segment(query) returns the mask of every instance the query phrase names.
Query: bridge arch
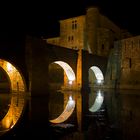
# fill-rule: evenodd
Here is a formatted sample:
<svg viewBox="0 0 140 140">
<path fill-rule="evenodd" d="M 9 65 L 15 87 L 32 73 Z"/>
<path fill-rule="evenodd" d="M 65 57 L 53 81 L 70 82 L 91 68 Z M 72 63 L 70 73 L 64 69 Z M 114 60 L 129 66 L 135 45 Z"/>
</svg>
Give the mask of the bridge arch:
<svg viewBox="0 0 140 140">
<path fill-rule="evenodd" d="M 74 110 L 75 106 L 75 101 L 72 97 L 71 94 L 66 102 L 66 105 L 63 111 L 62 112 L 57 118 L 53 119 L 50 120 L 51 123 L 61 123 L 67 120 L 72 114 Z M 63 61 L 55 61 L 51 64 L 56 64 L 60 66 L 64 71 L 65 75 L 64 73 L 64 85 L 67 84 L 72 85 L 75 80 L 76 79 L 75 74 L 73 70 L 68 63 L 67 63 Z M 68 81 L 66 81 L 66 76 L 67 78 Z"/>
<path fill-rule="evenodd" d="M 104 99 L 103 93 L 100 89 L 95 92 L 97 93 L 92 93 L 97 95 L 96 96 L 94 102 L 94 104 L 91 100 L 92 104 L 89 108 L 89 111 L 92 112 L 97 112 L 101 107 L 103 103 Z M 89 100 L 94 98 L 90 97 Z M 92 95 L 93 94 L 91 94 L 91 95 Z"/>
<path fill-rule="evenodd" d="M 13 128 L 16 124 L 21 116 L 22 113 L 24 108 L 25 104 L 24 94 L 26 90 L 25 81 L 19 69 L 16 67 L 11 63 L 3 59 L 0 59 L 0 67 L 2 71 L 3 71 L 6 76 L 7 77 L 10 89 L 9 92 L 12 94 L 7 94 L 7 96 L 10 96 L 8 107 L 9 105 L 9 107 L 7 111 L 4 115 L 2 119 L 0 121 L 0 135 L 1 135 Z"/>
<path fill-rule="evenodd" d="M 24 92 L 26 90 L 26 86 L 24 78 L 21 73 L 19 69 L 9 62 L 3 59 L 0 59 L 0 67 L 3 68 L 3 69 L 7 74 L 9 78 L 11 86 L 11 92 L 17 91 Z"/>
<path fill-rule="evenodd" d="M 76 77 L 74 71 L 71 66 L 67 63 L 63 61 L 55 61 L 51 63 L 50 62 L 49 69 L 49 80 L 50 78 L 49 83 L 50 81 L 49 85 L 52 81 L 53 84 L 53 82 L 60 83 L 61 88 L 68 88 L 70 86 L 74 85 Z"/>
<path fill-rule="evenodd" d="M 95 84 L 99 85 L 103 83 L 104 81 L 104 77 L 102 72 L 99 67 L 95 66 L 91 66 L 89 70 L 89 83 L 91 84 Z"/>
<path fill-rule="evenodd" d="M 65 62 L 61 61 L 57 61 L 53 62 L 61 66 L 64 70 L 69 81 L 69 83 L 73 82 L 75 79 L 75 74 L 71 67 Z"/>
</svg>

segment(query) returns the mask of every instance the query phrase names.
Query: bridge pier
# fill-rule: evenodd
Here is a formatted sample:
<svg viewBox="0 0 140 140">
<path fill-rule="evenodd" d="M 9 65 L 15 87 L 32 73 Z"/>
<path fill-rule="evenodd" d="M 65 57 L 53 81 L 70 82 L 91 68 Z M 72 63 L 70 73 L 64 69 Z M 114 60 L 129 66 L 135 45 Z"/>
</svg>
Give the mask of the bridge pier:
<svg viewBox="0 0 140 140">
<path fill-rule="evenodd" d="M 49 113 L 48 115 L 49 109 L 48 109 L 49 91 L 47 79 L 48 75 L 48 65 L 46 59 L 46 54 L 44 54 L 44 45 L 42 42 L 42 41 L 36 39 L 34 40 L 31 38 L 29 38 L 26 48 L 28 52 L 27 53 L 28 57 L 27 58 L 27 66 L 28 68 L 30 85 L 29 90 L 30 94 L 29 107 L 29 112 L 31 128 L 32 129 L 36 132 L 34 133 L 42 133 L 42 131 L 46 130 L 48 127 L 49 122 L 48 119 Z"/>
</svg>

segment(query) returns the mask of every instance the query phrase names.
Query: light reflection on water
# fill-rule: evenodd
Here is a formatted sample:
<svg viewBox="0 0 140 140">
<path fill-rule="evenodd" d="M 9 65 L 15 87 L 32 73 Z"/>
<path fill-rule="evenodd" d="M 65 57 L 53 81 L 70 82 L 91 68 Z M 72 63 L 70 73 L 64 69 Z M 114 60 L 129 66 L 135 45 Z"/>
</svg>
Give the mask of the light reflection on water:
<svg viewBox="0 0 140 140">
<path fill-rule="evenodd" d="M 78 140 L 76 139 L 85 140 L 93 140 L 91 139 L 100 140 L 108 139 L 115 140 L 133 140 L 131 139 L 139 140 L 140 136 L 139 129 L 140 131 L 140 91 L 131 90 L 127 91 L 127 90 L 122 91 L 106 90 L 100 90 L 103 92 L 101 92 L 104 98 L 99 110 L 94 111 L 92 112 L 88 112 L 88 114 L 85 114 L 87 120 L 86 121 L 87 125 L 85 130 L 83 131 L 76 131 L 72 133 L 65 135 L 59 139 L 66 140 L 64 139 L 71 140 Z M 92 89 L 90 94 L 89 92 L 89 106 L 90 108 L 94 102 L 95 104 L 97 97 L 97 92 L 99 91 L 94 89 L 92 92 Z"/>
<path fill-rule="evenodd" d="M 95 96 L 93 96 L 95 99 L 92 99 L 91 95 L 93 95 L 91 94 L 91 95 L 89 95 L 89 104 L 91 104 L 90 102 L 92 102 L 92 106 L 89 106 L 89 110 L 90 112 L 97 112 L 101 107 L 102 105 L 104 100 L 104 95 L 103 95 L 103 91 L 100 90 L 95 91 L 95 93 L 94 92 L 91 93 L 95 94 Z M 91 99 L 90 99 L 91 98 Z M 92 99 L 92 100 L 91 100 Z"/>
<path fill-rule="evenodd" d="M 15 126 L 21 116 L 22 113 L 25 105 L 25 102 L 24 93 L 18 93 L 20 92 L 16 93 L 18 92 L 14 93 L 1 93 L 0 96 L 0 104 L 1 102 L 0 107 L 0 136 L 4 134 L 6 132 L 7 132 Z"/>
<path fill-rule="evenodd" d="M 5 116 L 9 108 L 9 107 L 11 100 L 11 95 L 9 94 L 1 93 L 0 96 L 0 120 Z"/>
<path fill-rule="evenodd" d="M 140 136 L 140 124 L 140 91 L 131 90 L 127 91 L 127 90 L 123 91 L 105 90 L 102 89 L 100 94 L 104 96 L 103 101 L 99 109 L 95 111 L 91 112 L 90 111 L 83 115 L 86 123 L 86 128 L 82 131 L 77 129 L 72 132 L 66 129 L 59 128 L 57 132 L 53 131 L 51 138 L 63 140 L 103 140 L 107 139 L 114 140 L 139 140 Z M 49 105 L 49 107 L 50 117 L 54 118 L 61 114 L 66 103 L 66 99 L 70 96 L 67 94 L 59 92 L 60 93 L 55 93 L 50 96 Z M 2 119 L 6 114 L 6 113 L 9 109 L 9 105 L 11 102 L 11 96 L 8 95 L 10 94 L 0 94 L 0 118 Z M 95 90 L 91 90 L 91 93 L 85 93 L 89 95 L 88 99 L 88 103 L 87 110 L 95 103 L 97 95 L 98 90 L 94 89 Z M 77 122 L 76 116 L 77 114 L 75 110 L 72 116 L 66 123 L 69 124 L 73 125 L 77 125 L 76 120 Z M 71 92 L 72 95 L 81 95 L 81 93 L 77 92 Z M 75 96 L 74 99 L 76 100 L 76 98 L 80 100 L 81 96 Z M 21 103 L 25 103 L 24 102 L 23 98 L 20 99 Z M 13 101 L 17 101 L 15 97 Z M 79 104 L 81 102 L 76 102 L 76 104 Z M 21 111 L 22 109 L 23 105 L 22 107 L 21 105 Z M 82 93 L 82 95 L 86 95 L 84 94 Z"/>
</svg>

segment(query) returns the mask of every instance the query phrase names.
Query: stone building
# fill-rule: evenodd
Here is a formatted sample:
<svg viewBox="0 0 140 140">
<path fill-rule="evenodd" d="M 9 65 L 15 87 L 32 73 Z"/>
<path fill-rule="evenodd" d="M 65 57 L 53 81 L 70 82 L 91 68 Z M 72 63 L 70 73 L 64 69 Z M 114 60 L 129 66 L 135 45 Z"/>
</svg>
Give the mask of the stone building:
<svg viewBox="0 0 140 140">
<path fill-rule="evenodd" d="M 133 37 L 132 37 L 116 41 L 113 45 L 119 48 L 120 48 L 120 63 L 119 78 L 118 76 L 119 80 L 120 88 L 125 88 L 138 89 L 140 85 L 140 36 L 135 36 Z"/>
<path fill-rule="evenodd" d="M 47 43 L 78 50 L 86 50 L 90 53 L 94 54 L 95 55 L 108 57 L 108 63 L 106 76 L 106 87 L 113 88 L 117 86 L 120 88 L 125 89 L 135 89 L 139 88 L 140 84 L 140 74 L 139 76 L 140 68 L 140 36 L 133 37 L 130 33 L 123 29 L 121 29 L 110 20 L 106 16 L 102 15 L 97 7 L 90 7 L 86 9 L 86 14 L 84 15 L 79 16 L 66 19 L 58 21 L 60 22 L 60 34 L 58 37 L 50 38 L 46 39 Z M 79 59 L 80 61 L 80 56 Z"/>
<path fill-rule="evenodd" d="M 60 25 L 60 35 L 59 37 L 49 38 L 47 39 L 47 43 L 48 43 L 74 49 L 81 49 L 88 50 L 90 54 L 91 53 L 96 54 L 102 56 L 108 56 L 109 53 L 111 48 L 113 48 L 114 44 L 114 41 L 120 39 L 121 37 L 121 29 L 117 26 L 110 20 L 106 17 L 101 14 L 100 13 L 97 7 L 90 7 L 86 9 L 86 14 L 84 15 L 79 16 L 66 19 L 62 20 L 59 21 Z"/>
</svg>

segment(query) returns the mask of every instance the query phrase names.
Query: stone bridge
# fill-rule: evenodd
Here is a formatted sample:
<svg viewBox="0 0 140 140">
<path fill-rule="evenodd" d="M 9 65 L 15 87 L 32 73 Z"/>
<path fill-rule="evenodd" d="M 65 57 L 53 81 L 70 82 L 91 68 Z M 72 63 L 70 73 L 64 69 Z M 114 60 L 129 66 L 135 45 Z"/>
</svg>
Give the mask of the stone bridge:
<svg viewBox="0 0 140 140">
<path fill-rule="evenodd" d="M 48 125 L 48 118 L 49 112 L 48 108 L 49 94 L 49 69 L 50 64 L 55 63 L 61 66 L 66 74 L 64 74 L 64 81 L 63 90 L 69 90 L 68 82 L 71 86 L 70 90 L 79 91 L 83 91 L 89 89 L 89 68 L 94 72 L 95 78 L 101 82 L 101 80 L 105 81 L 105 77 L 107 64 L 107 58 L 90 54 L 84 50 L 75 50 L 53 45 L 48 44 L 41 39 L 30 37 L 26 37 L 28 38 L 13 43 L 13 41 L 1 41 L 0 54 L 0 66 L 5 72 L 6 78 L 7 76 L 8 81 L 6 86 L 1 86 L 2 89 L 9 87 L 9 89 L 11 92 L 21 93 L 21 94 L 25 93 L 29 102 L 27 103 L 29 114 L 25 111 L 27 113 L 23 116 L 29 117 L 31 121 L 31 126 L 33 130 L 36 126 L 36 122 L 40 126 Z M 88 96 L 85 92 L 81 92 L 82 96 L 77 103 L 82 107 L 76 107 L 81 109 L 77 111 L 77 117 L 79 112 L 82 113 L 80 120 L 82 119 L 84 113 L 88 111 L 87 109 L 88 101 Z M 3 126 L 12 127 L 13 119 L 6 117 L 3 122 L 11 121 L 8 125 L 3 124 Z M 18 114 L 21 115 L 21 110 L 17 111 L 17 109 L 15 114 L 17 119 Z M 102 72 L 101 75 L 98 71 Z M 7 116 L 11 116 L 11 115 L 7 115 Z M 23 103 L 22 106 L 23 109 Z M 11 114 L 11 110 L 10 113 Z"/>
</svg>

